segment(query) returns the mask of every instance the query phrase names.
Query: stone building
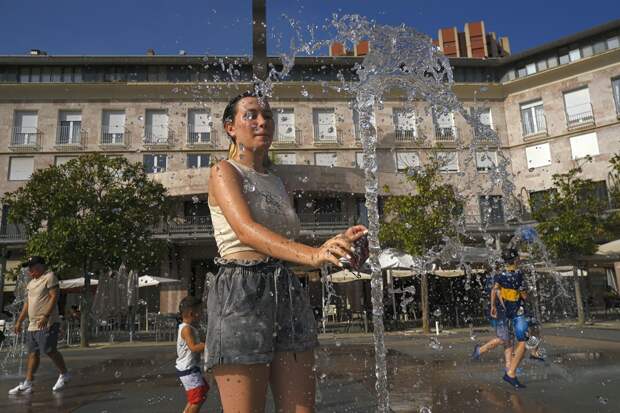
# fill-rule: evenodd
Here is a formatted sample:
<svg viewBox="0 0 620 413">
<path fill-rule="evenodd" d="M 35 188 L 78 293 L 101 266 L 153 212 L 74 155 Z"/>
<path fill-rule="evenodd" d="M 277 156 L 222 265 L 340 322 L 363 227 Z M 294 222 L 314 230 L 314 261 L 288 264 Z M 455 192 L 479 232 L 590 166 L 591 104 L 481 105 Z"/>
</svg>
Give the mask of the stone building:
<svg viewBox="0 0 620 413">
<path fill-rule="evenodd" d="M 222 112 L 229 98 L 251 87 L 252 59 L 241 57 L 165 56 L 52 56 L 34 49 L 29 56 L 0 56 L 0 192 L 13 191 L 25 183 L 34 170 L 62 163 L 85 153 L 100 152 L 142 162 L 177 200 L 177 217 L 155 229 L 156 236 L 170 240 L 169 254 L 163 258 L 160 274 L 182 280 L 181 284 L 162 290 L 162 311 L 173 311 L 180 296 L 187 293 L 200 294 L 206 272 L 213 271 L 213 257 L 217 255 L 207 205 L 209 165 L 216 159 L 225 159 L 229 143 L 221 125 Z M 478 57 L 450 57 L 455 79 L 454 91 L 466 107 L 479 109 L 480 121 L 495 130 L 499 139 L 472 156 L 457 150 L 456 139 L 469 142 L 475 139 L 471 126 L 458 114 L 435 116 L 426 112 L 424 102 L 416 103 L 414 114 L 396 95 L 385 99 L 384 106 L 375 112 L 373 122 L 378 138 L 378 156 L 381 185 L 388 185 L 394 195 L 412 190 L 403 183 L 403 171 L 436 155 L 444 159 L 444 176 L 462 191 L 469 191 L 465 214 L 468 231 L 476 235 L 482 226 L 501 243 L 527 218 L 529 201 L 550 187 L 552 174 L 567 171 L 591 155 L 593 161 L 584 166 L 584 175 L 598 182 L 601 196 L 607 198 L 609 158 L 620 151 L 620 24 L 617 20 L 511 56 L 497 47 L 509 50 L 506 39 L 495 45 L 495 52 Z M 299 57 L 288 80 L 275 85 L 272 102 L 277 127 L 271 151 L 302 220 L 302 241 L 315 243 L 365 219 L 364 195 L 359 122 L 349 103 L 351 98 L 331 87 L 338 84 L 337 72 L 353 79 L 352 69 L 364 56 L 343 54 L 326 57 Z M 515 197 L 523 208 L 514 216 L 506 210 L 502 192 L 489 180 L 487 171 L 498 150 L 510 158 Z M 19 251 L 25 240 L 18 226 L 8 223 L 4 208 L 0 228 L 0 244 Z M 469 44 L 470 56 L 479 56 Z M 277 66 L 279 59 L 269 58 L 269 62 Z M 443 33 L 441 46 L 449 38 Z"/>
</svg>

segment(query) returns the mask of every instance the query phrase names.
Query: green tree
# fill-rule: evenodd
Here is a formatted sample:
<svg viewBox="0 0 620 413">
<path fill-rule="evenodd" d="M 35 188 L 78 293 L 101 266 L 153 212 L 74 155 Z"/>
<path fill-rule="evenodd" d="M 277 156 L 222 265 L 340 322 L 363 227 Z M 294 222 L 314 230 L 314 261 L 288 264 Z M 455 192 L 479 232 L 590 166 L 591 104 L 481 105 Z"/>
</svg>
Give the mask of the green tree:
<svg viewBox="0 0 620 413">
<path fill-rule="evenodd" d="M 6 194 L 2 202 L 9 206 L 9 221 L 24 224 L 28 238 L 26 250 L 29 255 L 40 255 L 46 257 L 53 269 L 61 276 L 70 272 L 81 271 L 85 278 L 85 288 L 82 296 L 81 345 L 88 346 L 89 297 L 90 275 L 118 267 L 123 262 L 130 268 L 140 271 L 154 264 L 161 249 L 161 243 L 152 238 L 151 228 L 167 215 L 168 207 L 165 188 L 148 177 L 140 163 L 130 163 L 124 158 L 112 158 L 97 154 L 86 155 L 62 165 L 36 171 L 26 185 L 14 192 Z"/>
<path fill-rule="evenodd" d="M 383 244 L 397 248 L 413 256 L 424 256 L 432 249 L 440 246 L 446 236 L 450 237 L 456 235 L 456 230 L 453 222 L 462 214 L 463 204 L 452 186 L 443 182 L 440 172 L 441 164 L 438 160 L 432 160 L 429 164 L 419 168 L 410 168 L 407 172 L 407 182 L 414 186 L 415 193 L 403 196 L 391 196 L 387 198 L 384 208 L 384 219 L 380 231 L 380 238 Z M 423 329 L 425 333 L 430 333 L 428 291 L 428 274 L 421 274 L 421 300 Z"/>
<path fill-rule="evenodd" d="M 578 275 L 578 271 L 580 263 L 579 258 L 585 256 L 594 254 L 598 250 L 597 240 L 601 239 L 606 235 L 609 222 L 609 215 L 605 213 L 608 208 L 608 201 L 596 196 L 594 181 L 580 177 L 582 170 L 580 166 L 566 173 L 553 175 L 553 188 L 545 193 L 543 202 L 538 202 L 533 210 L 533 218 L 539 222 L 537 229 L 542 240 L 551 254 L 557 258 L 570 262 L 573 266 L 576 303 L 579 323 L 583 324 L 586 318 L 581 285 Z"/>
</svg>

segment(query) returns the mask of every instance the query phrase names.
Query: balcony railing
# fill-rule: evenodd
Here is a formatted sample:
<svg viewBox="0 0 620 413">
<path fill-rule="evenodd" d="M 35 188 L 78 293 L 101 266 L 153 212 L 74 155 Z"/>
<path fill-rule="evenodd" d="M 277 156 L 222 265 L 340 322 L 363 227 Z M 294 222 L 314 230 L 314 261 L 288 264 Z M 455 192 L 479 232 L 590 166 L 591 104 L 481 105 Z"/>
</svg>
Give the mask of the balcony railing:
<svg viewBox="0 0 620 413">
<path fill-rule="evenodd" d="M 154 228 L 152 232 L 156 235 L 163 235 L 202 234 L 206 236 L 213 236 L 213 228 L 210 216 L 187 216 L 183 217 L 177 217 L 161 223 Z"/>
<path fill-rule="evenodd" d="M 27 241 L 25 229 L 24 225 L 9 223 L 7 223 L 0 226 L 0 243 L 19 243 Z"/>
<path fill-rule="evenodd" d="M 408 129 L 396 129 L 395 132 L 395 141 L 398 142 L 411 142 L 415 140 L 416 136 L 416 131 L 412 129 L 406 130 Z"/>
<path fill-rule="evenodd" d="M 128 133 L 125 129 L 121 132 L 116 131 L 112 132 L 109 125 L 103 125 L 102 129 L 101 140 L 100 144 L 107 146 L 124 146 L 128 145 Z"/>
<path fill-rule="evenodd" d="M 14 150 L 34 150 L 40 148 L 41 134 L 36 128 L 24 127 L 13 127 L 12 130 L 11 139 L 9 147 Z"/>
<path fill-rule="evenodd" d="M 341 131 L 335 128 L 336 127 L 331 128 L 331 127 L 326 130 L 315 125 L 314 128 L 314 144 L 340 144 L 342 141 Z"/>
<path fill-rule="evenodd" d="M 568 129 L 584 127 L 594 125 L 595 121 L 592 107 L 591 103 L 584 103 L 586 104 L 577 105 L 572 107 L 566 108 L 567 115 L 567 125 Z"/>
<path fill-rule="evenodd" d="M 322 231 L 339 231 L 347 228 L 349 225 L 348 219 L 341 213 L 300 213 L 298 214 L 300 221 L 302 230 L 316 231 L 314 230 Z"/>
<path fill-rule="evenodd" d="M 83 148 L 86 138 L 87 134 L 86 130 L 81 128 L 81 122 L 77 122 L 70 125 L 61 125 L 58 129 L 57 137 L 56 142 L 56 147 L 63 149 L 79 149 Z"/>
<path fill-rule="evenodd" d="M 454 126 L 449 127 L 445 127 L 435 126 L 435 140 L 438 142 L 455 142 L 457 138 L 457 128 Z"/>
<path fill-rule="evenodd" d="M 297 145 L 302 143 L 302 131 L 296 128 L 293 133 L 281 134 L 277 133 L 274 135 L 273 144 L 293 145 Z"/>
<path fill-rule="evenodd" d="M 213 130 L 207 131 L 196 131 L 193 125 L 189 125 L 188 130 L 188 139 L 187 144 L 190 146 L 200 146 L 205 145 L 212 146 L 216 144 L 216 131 L 212 129 Z"/>
<path fill-rule="evenodd" d="M 148 146 L 168 146 L 172 145 L 173 141 L 173 132 L 167 128 L 163 128 L 147 127 L 145 131 L 144 140 L 144 144 Z"/>
</svg>

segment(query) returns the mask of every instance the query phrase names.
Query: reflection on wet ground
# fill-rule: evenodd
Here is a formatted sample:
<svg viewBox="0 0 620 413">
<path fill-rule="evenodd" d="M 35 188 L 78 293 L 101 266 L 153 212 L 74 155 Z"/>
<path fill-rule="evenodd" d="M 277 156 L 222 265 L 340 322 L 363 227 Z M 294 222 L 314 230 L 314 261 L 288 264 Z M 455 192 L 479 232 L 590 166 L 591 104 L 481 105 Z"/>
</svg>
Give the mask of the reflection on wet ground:
<svg viewBox="0 0 620 413">
<path fill-rule="evenodd" d="M 400 335 L 387 336 L 389 374 L 392 409 L 396 412 L 547 412 L 581 411 L 604 412 L 620 412 L 620 396 L 617 391 L 620 380 L 620 347 L 615 340 L 578 338 L 559 335 L 548 337 L 546 344 L 549 355 L 547 363 L 525 360 L 522 377 L 529 388 L 515 391 L 501 381 L 502 370 L 499 351 L 480 362 L 468 361 L 473 342 L 465 335 L 440 336 L 442 351 L 430 346 L 428 337 Z M 74 380 L 66 390 L 54 395 L 51 390 L 55 377 L 48 361 L 42 363 L 34 394 L 24 397 L 7 397 L 7 390 L 17 383 L 14 377 L 0 376 L 0 412 L 44 412 L 48 411 L 87 412 L 168 412 L 181 411 L 184 404 L 184 395 L 172 369 L 175 353 L 173 344 L 139 345 L 129 346 L 120 345 L 88 350 L 64 349 L 68 364 L 73 368 Z M 317 351 L 318 412 L 374 412 L 374 359 L 370 335 L 369 336 L 325 337 L 321 349 Z M 214 385 L 203 411 L 221 411 Z M 271 400 L 266 411 L 273 411 Z"/>
</svg>

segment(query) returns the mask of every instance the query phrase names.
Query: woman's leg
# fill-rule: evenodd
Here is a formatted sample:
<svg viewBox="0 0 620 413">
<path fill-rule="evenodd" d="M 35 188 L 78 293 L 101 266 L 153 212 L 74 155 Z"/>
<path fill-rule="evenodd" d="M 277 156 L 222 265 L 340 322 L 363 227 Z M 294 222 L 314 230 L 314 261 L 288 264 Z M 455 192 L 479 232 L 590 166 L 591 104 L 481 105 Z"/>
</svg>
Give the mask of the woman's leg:
<svg viewBox="0 0 620 413">
<path fill-rule="evenodd" d="M 313 350 L 300 353 L 286 352 L 277 352 L 272 363 L 270 381 L 276 407 L 276 413 L 314 413 L 315 395 L 316 387 L 314 370 L 315 360 Z"/>
<path fill-rule="evenodd" d="M 270 369 L 269 365 L 265 364 L 242 365 L 238 364 L 222 365 L 214 367 L 214 376 L 218 386 L 221 401 L 224 413 L 263 413 L 265 409 L 267 387 L 269 383 Z"/>
</svg>

